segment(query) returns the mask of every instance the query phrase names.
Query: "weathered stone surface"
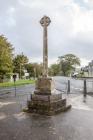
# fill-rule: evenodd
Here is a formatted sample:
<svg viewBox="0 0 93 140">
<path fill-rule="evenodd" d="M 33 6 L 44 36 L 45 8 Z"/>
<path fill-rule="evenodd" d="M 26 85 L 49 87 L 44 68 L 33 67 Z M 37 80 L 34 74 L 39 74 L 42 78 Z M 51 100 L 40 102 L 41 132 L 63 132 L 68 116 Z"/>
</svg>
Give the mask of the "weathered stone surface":
<svg viewBox="0 0 93 140">
<path fill-rule="evenodd" d="M 43 114 L 47 115 L 51 115 L 64 111 L 72 106 L 66 106 L 66 99 L 62 99 L 62 93 L 60 93 L 56 92 L 55 87 L 55 86 L 54 82 L 52 78 L 48 77 L 48 53 L 47 36 L 47 27 L 50 23 L 51 21 L 49 17 L 45 16 L 40 20 L 40 22 L 43 27 L 43 76 L 42 78 L 38 78 L 36 82 L 36 85 L 35 90 L 33 95 L 31 95 L 31 101 L 28 101 L 28 108 L 29 112 Z"/>
<path fill-rule="evenodd" d="M 47 77 L 48 75 L 48 42 L 47 39 L 48 41 L 47 34 L 47 28 L 49 25 L 51 21 L 49 17 L 45 16 L 42 18 L 41 17 L 40 24 L 42 25 L 43 29 L 43 77 Z"/>
<path fill-rule="evenodd" d="M 55 88 L 55 85 L 53 80 L 51 79 L 53 78 L 49 78 L 43 77 L 42 78 L 38 78 L 38 80 L 36 82 L 36 87 L 34 93 L 37 94 L 41 94 L 42 95 L 43 94 L 48 95 L 52 94 Z"/>
<path fill-rule="evenodd" d="M 28 108 L 29 112 L 34 113 L 36 113 L 46 115 L 53 115 L 59 113 L 68 109 L 72 107 L 70 106 L 72 105 L 66 106 L 66 99 L 62 99 L 64 100 L 60 100 L 55 102 L 47 102 L 43 101 L 45 102 L 39 101 L 38 102 L 36 101 L 29 102 L 28 100 Z"/>
<path fill-rule="evenodd" d="M 53 115 L 60 112 L 64 111 L 70 108 L 71 108 L 71 106 L 67 106 L 66 103 L 66 99 L 62 99 L 62 94 L 56 94 L 56 96 L 54 95 L 46 95 L 48 96 L 44 95 L 37 95 L 34 94 L 31 96 L 32 100 L 33 101 L 28 101 L 28 108 L 29 112 L 41 114 L 48 115 Z"/>
<path fill-rule="evenodd" d="M 44 96 L 40 95 L 33 94 L 32 93 L 31 98 L 33 101 L 39 101 L 37 100 L 42 101 L 52 101 L 50 102 L 62 99 L 62 93 L 56 93 L 58 94 L 46 95 L 42 95 Z"/>
</svg>

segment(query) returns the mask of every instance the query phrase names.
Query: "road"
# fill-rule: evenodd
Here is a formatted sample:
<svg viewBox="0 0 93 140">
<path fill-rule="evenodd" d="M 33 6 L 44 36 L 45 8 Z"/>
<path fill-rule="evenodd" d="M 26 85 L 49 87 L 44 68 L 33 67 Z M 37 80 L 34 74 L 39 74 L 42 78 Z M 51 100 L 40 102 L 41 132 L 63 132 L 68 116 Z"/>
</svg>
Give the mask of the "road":
<svg viewBox="0 0 93 140">
<path fill-rule="evenodd" d="M 17 95 L 22 94 L 31 94 L 33 91 L 35 87 L 35 85 L 33 84 L 29 84 L 27 85 L 17 86 L 16 89 L 16 93 Z M 7 87 L 5 88 L 0 88 L 0 95 L 2 95 L 6 94 L 7 96 L 7 94 L 11 96 L 14 95 L 15 95 L 15 87 Z"/>
<path fill-rule="evenodd" d="M 67 100 L 72 106 L 71 110 L 68 111 L 54 116 L 48 117 L 50 116 L 43 116 L 22 112 L 22 108 L 26 107 L 27 102 L 30 98 L 30 94 L 32 93 L 34 89 L 34 85 L 24 85 L 26 86 L 21 86 L 17 88 L 17 94 L 16 98 L 14 91 L 12 94 L 13 88 L 5 88 L 7 93 L 10 89 L 11 93 L 5 94 L 0 96 L 0 140 L 93 140 L 93 97 L 87 95 L 87 96 L 86 100 L 81 93 L 75 94 L 70 94 L 66 96 Z M 62 88 L 57 82 L 56 87 L 58 88 L 59 85 L 61 89 Z M 60 78 L 59 82 L 64 82 Z M 2 92 L 3 90 L 4 89 L 0 89 Z"/>
<path fill-rule="evenodd" d="M 18 101 L 18 97 L 14 98 L 6 98 L 0 99 L 0 140 L 93 140 L 93 97 L 87 96 L 86 102 L 85 103 L 82 95 L 75 96 L 71 95 L 68 96 L 69 100 L 72 105 L 71 111 L 70 109 L 69 111 L 53 116 L 49 117 L 47 116 L 33 115 L 35 114 L 26 113 L 22 112 L 22 110 L 20 102 L 20 97 Z"/>
<path fill-rule="evenodd" d="M 82 80 L 78 80 L 64 77 L 54 77 L 53 80 L 54 78 L 55 84 L 56 89 L 57 89 L 63 92 L 67 92 L 67 88 L 68 84 L 67 86 L 68 80 L 70 80 L 70 86 L 71 84 L 70 90 L 71 88 L 71 93 L 74 93 L 83 92 L 83 81 Z M 33 91 L 35 87 L 34 86 L 34 85 L 29 84 L 31 85 L 17 86 L 16 89 L 16 94 L 19 94 L 17 95 L 22 94 L 31 94 Z M 15 94 L 15 87 L 9 88 L 11 87 L 7 88 L 0 88 L 0 95 L 8 94 L 13 95 Z"/>
</svg>

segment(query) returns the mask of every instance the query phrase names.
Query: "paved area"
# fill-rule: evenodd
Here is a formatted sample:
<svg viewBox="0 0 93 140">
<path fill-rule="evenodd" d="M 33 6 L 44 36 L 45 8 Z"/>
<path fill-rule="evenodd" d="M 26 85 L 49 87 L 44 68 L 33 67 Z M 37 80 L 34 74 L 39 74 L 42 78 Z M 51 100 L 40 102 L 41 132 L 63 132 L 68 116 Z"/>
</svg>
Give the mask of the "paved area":
<svg viewBox="0 0 93 140">
<path fill-rule="evenodd" d="M 9 95 L 12 96 L 13 95 L 14 97 L 15 93 L 15 89 L 16 91 L 16 95 L 19 94 L 17 95 L 22 94 L 31 94 L 33 92 L 35 85 L 33 84 L 29 84 L 27 85 L 17 86 L 16 89 L 14 85 L 14 87 L 10 87 L 2 88 L 0 86 L 0 98 L 3 94 L 3 97 L 5 95 L 6 97 L 7 93 L 9 97 Z"/>
<path fill-rule="evenodd" d="M 26 105 L 27 97 L 26 95 L 22 96 L 13 97 L 13 96 L 9 97 L 7 96 L 3 98 L 0 98 L 0 140 L 93 140 L 93 97 L 89 96 L 88 95 L 86 99 L 85 100 L 81 94 L 75 95 L 77 94 L 70 94 L 68 97 L 66 96 L 68 100 L 72 105 L 72 109 L 68 111 L 51 117 L 45 116 L 36 115 L 22 112 L 22 108 Z"/>
</svg>

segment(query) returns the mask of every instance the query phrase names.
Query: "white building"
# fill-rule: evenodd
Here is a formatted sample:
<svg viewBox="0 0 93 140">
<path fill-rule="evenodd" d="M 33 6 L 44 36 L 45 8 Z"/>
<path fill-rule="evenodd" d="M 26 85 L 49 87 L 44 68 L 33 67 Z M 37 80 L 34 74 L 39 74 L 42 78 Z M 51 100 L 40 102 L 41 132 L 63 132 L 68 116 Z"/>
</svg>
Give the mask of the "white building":
<svg viewBox="0 0 93 140">
<path fill-rule="evenodd" d="M 87 72 L 87 76 L 89 77 L 93 77 L 93 60 L 90 62 L 89 62 L 88 66 L 87 66 L 83 68 L 84 72 Z"/>
</svg>

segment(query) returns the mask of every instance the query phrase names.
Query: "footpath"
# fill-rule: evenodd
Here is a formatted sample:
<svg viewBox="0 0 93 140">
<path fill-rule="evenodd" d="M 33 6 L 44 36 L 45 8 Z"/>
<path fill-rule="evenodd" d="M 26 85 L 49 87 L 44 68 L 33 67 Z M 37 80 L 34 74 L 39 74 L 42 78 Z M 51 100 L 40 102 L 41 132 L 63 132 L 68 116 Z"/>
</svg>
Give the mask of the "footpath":
<svg viewBox="0 0 93 140">
<path fill-rule="evenodd" d="M 3 98 L 0 98 L 0 140 L 93 140 L 93 97 L 88 95 L 87 95 L 86 99 L 84 99 L 82 94 L 77 94 L 79 95 L 74 94 L 70 94 L 67 96 L 68 102 L 70 102 L 72 104 L 72 108 L 68 111 L 54 116 L 43 116 L 26 113 L 22 112 L 23 107 L 25 107 L 26 106 L 27 96 L 25 96 L 19 97 L 21 96 L 13 97 L 7 96 Z"/>
</svg>

